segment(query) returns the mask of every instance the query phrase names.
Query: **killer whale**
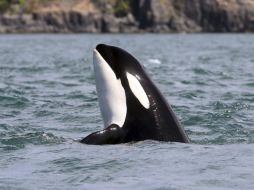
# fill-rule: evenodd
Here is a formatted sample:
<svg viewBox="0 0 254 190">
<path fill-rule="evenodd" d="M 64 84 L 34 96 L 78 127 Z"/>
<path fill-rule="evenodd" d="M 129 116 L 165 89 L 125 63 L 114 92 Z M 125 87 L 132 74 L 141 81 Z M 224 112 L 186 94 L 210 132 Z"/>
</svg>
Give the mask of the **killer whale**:
<svg viewBox="0 0 254 190">
<path fill-rule="evenodd" d="M 81 143 L 102 145 L 103 144 L 114 144 L 132 142 L 146 140 L 148 139 L 162 141 L 189 143 L 190 141 L 188 137 L 172 109 L 160 91 L 149 77 L 144 68 L 139 62 L 139 61 L 126 51 L 118 47 L 102 44 L 96 46 L 93 52 L 93 62 L 97 92 L 98 96 L 99 104 L 105 127 L 103 130 L 92 133 L 80 141 Z"/>
</svg>

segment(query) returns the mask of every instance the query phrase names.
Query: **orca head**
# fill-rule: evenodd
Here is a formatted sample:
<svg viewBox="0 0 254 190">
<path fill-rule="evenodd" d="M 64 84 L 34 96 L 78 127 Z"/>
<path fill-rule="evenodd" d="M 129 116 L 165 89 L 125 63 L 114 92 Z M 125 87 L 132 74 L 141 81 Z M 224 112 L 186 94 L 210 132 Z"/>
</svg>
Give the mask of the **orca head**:
<svg viewBox="0 0 254 190">
<path fill-rule="evenodd" d="M 148 109 L 150 105 L 149 100 L 144 88 L 142 86 L 142 80 L 146 79 L 146 75 L 142 65 L 131 55 L 127 52 L 120 48 L 103 44 L 98 44 L 94 50 L 94 61 L 93 59 L 96 84 L 96 88 L 98 96 L 101 111 L 104 122 L 105 127 L 115 124 L 122 128 L 126 119 L 127 111 L 127 99 L 130 94 L 135 97 L 144 108 Z"/>
</svg>

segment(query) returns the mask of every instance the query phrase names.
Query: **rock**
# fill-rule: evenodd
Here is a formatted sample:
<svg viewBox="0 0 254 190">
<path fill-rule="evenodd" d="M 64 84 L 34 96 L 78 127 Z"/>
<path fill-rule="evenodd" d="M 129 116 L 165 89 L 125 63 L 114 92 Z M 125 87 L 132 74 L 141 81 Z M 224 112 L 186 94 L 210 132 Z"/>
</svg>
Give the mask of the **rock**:
<svg viewBox="0 0 254 190">
<path fill-rule="evenodd" d="M 121 17 L 123 18 L 119 19 L 119 32 L 124 33 L 131 33 L 138 32 L 138 24 L 132 14 L 128 13 L 126 17 Z"/>
<path fill-rule="evenodd" d="M 17 26 L 22 24 L 21 19 L 22 18 L 17 15 L 10 15 L 6 14 L 8 15 L 3 15 L 1 18 L 1 23 L 6 26 Z"/>
<path fill-rule="evenodd" d="M 140 28 L 149 31 L 156 32 L 160 31 L 191 32 L 233 32 L 254 31 L 253 26 L 254 2 L 250 0 L 223 0 L 225 1 L 217 0 L 180 0 L 139 0 L 139 8 L 140 12 L 136 14 L 136 19 L 138 20 Z"/>
<path fill-rule="evenodd" d="M 67 25 L 69 30 L 73 32 L 89 32 L 93 33 L 100 32 L 101 26 L 101 15 L 97 14 L 88 13 L 84 13 L 72 11 L 68 14 L 65 15 L 69 15 L 65 17 L 67 18 L 65 21 Z"/>
<path fill-rule="evenodd" d="M 89 32 L 93 33 L 100 32 L 101 26 L 101 17 L 99 14 L 85 13 L 80 12 L 76 11 L 70 11 L 68 12 L 57 12 L 53 13 L 49 12 L 45 13 L 35 13 L 34 12 L 33 17 L 36 22 L 36 23 L 40 23 L 45 26 L 47 31 L 58 32 Z"/>
<path fill-rule="evenodd" d="M 119 22 L 116 17 L 112 16 L 114 15 L 105 14 L 103 16 L 102 14 L 101 32 L 104 33 L 115 33 L 119 32 Z"/>
<path fill-rule="evenodd" d="M 30 14 L 21 14 L 14 15 L 8 14 L 8 10 L 5 14 L 0 14 L 0 33 L 13 32 L 83 32 L 96 33 L 101 32 L 114 33 L 123 32 L 127 33 L 142 32 L 228 32 L 254 32 L 254 0 L 163 0 L 139 0 L 131 1 L 128 14 L 120 15 L 115 14 L 115 1 L 101 1 L 81 0 L 77 1 L 71 0 L 68 3 L 72 2 L 73 7 L 78 7 L 78 9 L 64 8 L 58 9 L 55 3 L 52 9 L 47 8 L 36 10 Z M 86 8 L 88 2 L 90 6 Z M 79 6 L 75 6 L 77 2 Z"/>
</svg>

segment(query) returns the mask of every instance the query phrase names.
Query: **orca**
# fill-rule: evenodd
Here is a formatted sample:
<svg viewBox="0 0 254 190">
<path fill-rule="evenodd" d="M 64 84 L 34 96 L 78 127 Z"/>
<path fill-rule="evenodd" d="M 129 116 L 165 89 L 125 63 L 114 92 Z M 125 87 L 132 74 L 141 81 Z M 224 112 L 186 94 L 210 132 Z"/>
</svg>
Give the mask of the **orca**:
<svg viewBox="0 0 254 190">
<path fill-rule="evenodd" d="M 126 51 L 118 47 L 102 44 L 96 46 L 93 52 L 93 61 L 97 93 L 101 112 L 105 127 L 103 130 L 92 133 L 80 141 L 81 143 L 98 145 L 109 144 L 115 144 L 149 140 L 176 142 L 189 143 L 190 141 L 188 137 L 172 109 L 162 94 L 150 78 L 142 65 L 139 61 Z"/>
</svg>

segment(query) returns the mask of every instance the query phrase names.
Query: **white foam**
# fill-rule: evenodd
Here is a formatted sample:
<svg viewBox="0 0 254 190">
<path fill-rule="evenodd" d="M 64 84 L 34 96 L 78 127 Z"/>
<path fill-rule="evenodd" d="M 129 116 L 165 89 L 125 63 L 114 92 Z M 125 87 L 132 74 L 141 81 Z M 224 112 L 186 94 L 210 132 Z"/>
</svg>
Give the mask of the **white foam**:
<svg viewBox="0 0 254 190">
<path fill-rule="evenodd" d="M 149 59 L 148 62 L 159 65 L 161 64 L 161 61 L 158 59 Z"/>
</svg>

